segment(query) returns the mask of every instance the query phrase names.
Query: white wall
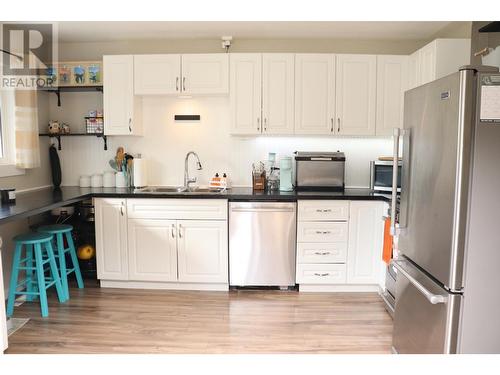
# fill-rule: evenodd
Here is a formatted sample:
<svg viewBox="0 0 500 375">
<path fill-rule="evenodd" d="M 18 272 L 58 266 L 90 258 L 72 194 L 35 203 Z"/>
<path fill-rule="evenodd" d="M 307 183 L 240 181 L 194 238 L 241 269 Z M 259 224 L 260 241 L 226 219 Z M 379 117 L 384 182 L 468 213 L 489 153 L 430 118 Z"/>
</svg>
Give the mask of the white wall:
<svg viewBox="0 0 500 375">
<path fill-rule="evenodd" d="M 144 97 L 143 102 L 144 137 L 108 137 L 108 151 L 103 151 L 103 140 L 92 137 L 84 137 L 64 138 L 60 155 L 62 167 L 63 185 L 77 185 L 80 174 L 100 173 L 109 169 L 108 160 L 113 157 L 118 146 L 124 146 L 127 151 L 133 154 L 140 153 L 149 160 L 150 170 L 150 185 L 177 185 L 183 183 L 184 158 L 188 151 L 193 150 L 199 154 L 204 168 L 198 175 L 200 184 L 206 184 L 211 176 L 216 172 L 227 172 L 235 185 L 251 186 L 250 172 L 252 162 L 267 159 L 267 152 L 276 152 L 280 155 L 291 155 L 295 151 L 335 151 L 340 150 L 346 153 L 346 186 L 369 187 L 369 161 L 383 155 L 392 155 L 392 142 L 390 138 L 371 137 L 367 138 L 289 136 L 290 137 L 236 137 L 230 135 L 230 113 L 228 97 L 213 97 L 184 99 L 164 97 Z M 77 124 L 83 124 L 81 111 L 70 109 L 74 107 L 87 108 L 91 109 L 99 104 L 96 100 L 98 93 L 92 93 L 85 97 L 78 97 L 74 94 L 67 94 L 68 99 L 63 99 L 64 113 L 54 112 L 56 98 L 51 98 L 51 116 L 72 123 L 72 130 L 77 132 Z M 190 123 L 180 123 L 173 120 L 175 114 L 201 114 L 201 121 Z"/>
</svg>

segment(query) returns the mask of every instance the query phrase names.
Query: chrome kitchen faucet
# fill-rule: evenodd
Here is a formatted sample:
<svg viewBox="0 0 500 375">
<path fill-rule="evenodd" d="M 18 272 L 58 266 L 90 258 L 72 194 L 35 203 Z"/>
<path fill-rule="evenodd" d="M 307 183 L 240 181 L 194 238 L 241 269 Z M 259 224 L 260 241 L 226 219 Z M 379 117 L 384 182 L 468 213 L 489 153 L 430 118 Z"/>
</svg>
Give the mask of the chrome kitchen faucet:
<svg viewBox="0 0 500 375">
<path fill-rule="evenodd" d="M 186 154 L 185 160 L 184 181 L 184 187 L 185 189 L 189 189 L 189 185 L 196 182 L 197 181 L 196 177 L 190 178 L 189 175 L 189 170 L 188 163 L 190 154 L 191 155 L 195 156 L 197 160 L 197 170 L 202 170 L 202 166 L 200 160 L 198 156 L 194 151 L 191 151 Z"/>
</svg>

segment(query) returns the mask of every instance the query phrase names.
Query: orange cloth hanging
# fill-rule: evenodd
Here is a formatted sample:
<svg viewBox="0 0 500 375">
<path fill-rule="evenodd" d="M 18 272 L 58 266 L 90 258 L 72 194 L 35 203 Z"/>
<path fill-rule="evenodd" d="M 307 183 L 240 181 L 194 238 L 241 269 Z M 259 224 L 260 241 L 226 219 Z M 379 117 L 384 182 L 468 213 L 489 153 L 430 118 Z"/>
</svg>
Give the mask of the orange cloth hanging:
<svg viewBox="0 0 500 375">
<path fill-rule="evenodd" d="M 391 234 L 390 235 L 391 219 L 389 218 L 385 218 L 384 229 L 383 253 L 382 256 L 383 261 L 387 264 L 389 264 L 392 258 L 393 242 L 393 238 Z"/>
</svg>

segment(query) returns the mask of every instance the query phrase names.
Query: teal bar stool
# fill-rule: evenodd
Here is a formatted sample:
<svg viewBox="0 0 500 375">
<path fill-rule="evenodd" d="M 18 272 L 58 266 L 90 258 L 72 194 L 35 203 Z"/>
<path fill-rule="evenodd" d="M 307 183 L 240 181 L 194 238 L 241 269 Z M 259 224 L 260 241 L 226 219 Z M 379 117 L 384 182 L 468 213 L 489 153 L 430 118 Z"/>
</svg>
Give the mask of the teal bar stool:
<svg viewBox="0 0 500 375">
<path fill-rule="evenodd" d="M 13 240 L 15 244 L 12 272 L 10 281 L 7 311 L 7 316 L 11 317 L 13 313 L 16 296 L 21 295 L 26 295 L 28 301 L 32 301 L 34 297 L 38 296 L 40 298 L 41 312 L 42 317 L 48 317 L 48 307 L 46 290 L 55 284 L 60 303 L 65 301 L 65 295 L 62 286 L 51 242 L 53 237 L 51 234 L 37 233 L 28 233 L 16 236 Z M 26 275 L 25 279 L 18 283 L 19 272 L 22 270 L 26 271 Z M 37 276 L 34 280 L 33 272 Z"/>
<path fill-rule="evenodd" d="M 52 225 L 46 225 L 38 227 L 38 232 L 47 234 L 54 235 L 57 249 L 56 256 L 58 263 L 62 286 L 65 294 L 66 299 L 69 299 L 68 275 L 74 272 L 77 282 L 78 288 L 85 288 L 81 274 L 74 244 L 72 237 L 72 232 L 73 228 L 71 225 L 63 224 L 54 224 Z M 66 253 L 69 253 L 71 259 L 72 267 L 68 267 L 66 263 Z M 65 237 L 68 246 L 66 249 L 64 246 L 64 239 Z"/>
</svg>

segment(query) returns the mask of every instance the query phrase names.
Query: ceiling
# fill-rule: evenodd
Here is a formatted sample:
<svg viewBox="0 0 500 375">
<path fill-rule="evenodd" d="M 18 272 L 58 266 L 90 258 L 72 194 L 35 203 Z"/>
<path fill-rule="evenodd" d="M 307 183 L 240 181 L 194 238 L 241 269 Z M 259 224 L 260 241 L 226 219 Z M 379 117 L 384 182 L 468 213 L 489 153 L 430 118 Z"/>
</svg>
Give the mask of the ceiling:
<svg viewBox="0 0 500 375">
<path fill-rule="evenodd" d="M 374 21 L 362 22 L 333 22 L 248 22 L 212 22 L 143 22 L 115 21 L 101 22 L 59 22 L 59 41 L 64 42 L 89 42 L 158 39 L 184 39 L 199 38 L 210 39 L 219 38 L 224 35 L 230 35 L 234 38 L 247 39 L 306 39 L 310 38 L 339 39 L 367 39 L 390 40 L 418 40 L 427 39 L 448 25 L 449 21 L 395 22 L 378 22 Z"/>
</svg>

